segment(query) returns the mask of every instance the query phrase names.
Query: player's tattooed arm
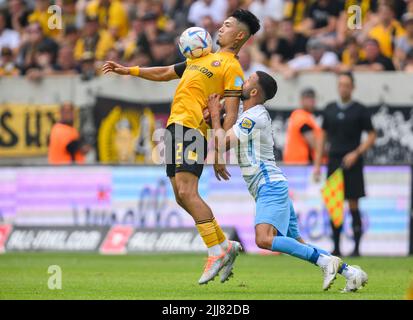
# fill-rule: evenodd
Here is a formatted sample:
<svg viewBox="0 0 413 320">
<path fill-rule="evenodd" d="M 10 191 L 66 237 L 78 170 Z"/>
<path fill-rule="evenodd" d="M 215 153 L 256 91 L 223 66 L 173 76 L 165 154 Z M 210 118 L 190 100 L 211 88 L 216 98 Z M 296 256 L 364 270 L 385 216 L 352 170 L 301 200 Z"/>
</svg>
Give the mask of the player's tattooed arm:
<svg viewBox="0 0 413 320">
<path fill-rule="evenodd" d="M 215 145 L 216 151 L 220 153 L 220 154 L 224 153 L 230 149 L 235 146 L 238 141 L 238 139 L 233 130 L 232 127 L 226 131 L 222 128 L 221 121 L 221 112 L 222 106 L 220 106 L 220 98 L 218 94 L 213 94 L 209 96 L 208 103 L 208 107 L 211 117 L 211 124 L 214 131 L 216 141 Z"/>
<path fill-rule="evenodd" d="M 220 115 L 222 107 L 220 103 L 220 96 L 216 94 L 213 94 L 208 97 L 208 108 L 210 113 L 211 119 L 211 123 L 214 130 L 215 146 L 215 161 L 213 166 L 216 178 L 220 181 L 222 177 L 225 180 L 229 180 L 230 174 L 226 168 L 225 162 L 224 155 L 226 151 L 226 133 L 221 126 Z"/>
<path fill-rule="evenodd" d="M 112 72 L 122 75 L 131 75 L 139 77 L 147 80 L 156 81 L 168 81 L 180 78 L 180 76 L 176 70 L 176 65 L 173 65 L 161 67 L 157 67 L 141 68 L 138 66 L 133 67 L 129 67 L 123 66 L 115 62 L 111 61 L 107 61 L 102 68 L 103 74 L 107 73 Z"/>
<path fill-rule="evenodd" d="M 238 115 L 238 110 L 240 101 L 240 97 L 226 97 L 225 100 L 225 111 L 226 115 L 224 119 L 223 128 L 226 131 L 230 129 L 235 123 L 237 119 Z"/>
</svg>

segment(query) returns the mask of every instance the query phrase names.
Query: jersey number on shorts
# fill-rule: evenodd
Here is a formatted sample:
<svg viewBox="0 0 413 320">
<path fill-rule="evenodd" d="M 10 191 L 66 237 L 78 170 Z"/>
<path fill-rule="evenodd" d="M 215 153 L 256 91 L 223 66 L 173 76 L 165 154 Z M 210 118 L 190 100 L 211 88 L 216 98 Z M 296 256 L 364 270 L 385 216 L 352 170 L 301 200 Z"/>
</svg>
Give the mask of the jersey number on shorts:
<svg viewBox="0 0 413 320">
<path fill-rule="evenodd" d="M 183 143 L 177 143 L 176 155 L 175 156 L 176 163 L 178 163 L 178 160 L 182 160 Z"/>
</svg>

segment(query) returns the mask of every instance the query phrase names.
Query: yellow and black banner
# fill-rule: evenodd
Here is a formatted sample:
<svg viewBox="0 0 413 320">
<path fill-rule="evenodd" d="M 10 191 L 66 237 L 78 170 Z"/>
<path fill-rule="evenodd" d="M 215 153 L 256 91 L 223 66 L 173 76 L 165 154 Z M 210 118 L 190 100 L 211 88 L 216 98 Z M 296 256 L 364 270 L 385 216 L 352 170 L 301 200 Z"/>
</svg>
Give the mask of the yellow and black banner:
<svg viewBox="0 0 413 320">
<path fill-rule="evenodd" d="M 51 105 L 17 104 L 0 104 L 0 157 L 13 157 L 36 156 L 43 156 L 47 154 L 50 131 L 52 127 L 59 119 L 59 105 L 55 104 Z"/>
<path fill-rule="evenodd" d="M 155 145 L 153 139 L 153 134 L 156 128 L 164 127 L 169 113 L 169 104 L 138 104 L 127 101 L 98 97 L 94 111 L 98 160 L 102 163 L 147 164 L 154 163 L 152 156 Z"/>
</svg>

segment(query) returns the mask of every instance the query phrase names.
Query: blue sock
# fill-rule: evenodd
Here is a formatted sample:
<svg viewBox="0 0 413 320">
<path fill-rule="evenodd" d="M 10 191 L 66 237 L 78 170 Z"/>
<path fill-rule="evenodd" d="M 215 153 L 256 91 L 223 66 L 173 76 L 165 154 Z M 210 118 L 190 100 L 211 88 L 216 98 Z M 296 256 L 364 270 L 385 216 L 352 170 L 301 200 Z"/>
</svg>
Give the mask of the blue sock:
<svg viewBox="0 0 413 320">
<path fill-rule="evenodd" d="M 347 264 L 343 262 L 341 266 L 338 271 L 339 274 L 342 274 L 343 270 L 345 270 L 346 269 L 348 265 Z"/>
<path fill-rule="evenodd" d="M 272 251 L 276 251 L 288 254 L 293 256 L 310 262 L 316 264 L 317 261 L 320 254 L 317 250 L 311 247 L 301 243 L 296 240 L 292 238 L 281 236 L 275 236 L 272 243 Z"/>
<path fill-rule="evenodd" d="M 332 256 L 330 255 L 332 254 L 323 249 L 311 244 L 307 243 L 306 244 L 316 250 L 320 253 L 328 256 Z"/>
</svg>

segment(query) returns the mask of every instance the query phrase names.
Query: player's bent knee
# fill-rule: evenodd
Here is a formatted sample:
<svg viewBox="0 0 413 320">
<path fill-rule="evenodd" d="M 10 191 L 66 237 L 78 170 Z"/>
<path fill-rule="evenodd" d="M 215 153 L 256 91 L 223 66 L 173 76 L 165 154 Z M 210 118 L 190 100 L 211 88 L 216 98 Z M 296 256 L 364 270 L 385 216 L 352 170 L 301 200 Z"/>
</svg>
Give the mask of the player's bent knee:
<svg viewBox="0 0 413 320">
<path fill-rule="evenodd" d="M 259 248 L 264 249 L 271 250 L 272 247 L 273 237 L 269 237 L 268 235 L 256 235 L 256 244 Z"/>
<path fill-rule="evenodd" d="M 197 196 L 197 191 L 195 190 L 190 189 L 188 186 L 181 186 L 183 187 L 178 187 L 178 197 L 181 203 L 184 203 L 192 200 L 196 198 Z"/>
</svg>

